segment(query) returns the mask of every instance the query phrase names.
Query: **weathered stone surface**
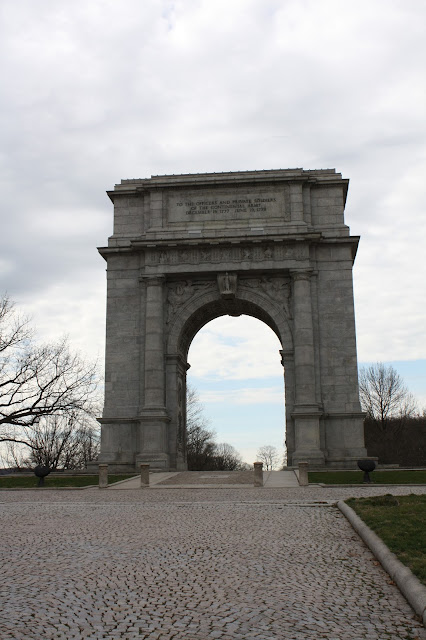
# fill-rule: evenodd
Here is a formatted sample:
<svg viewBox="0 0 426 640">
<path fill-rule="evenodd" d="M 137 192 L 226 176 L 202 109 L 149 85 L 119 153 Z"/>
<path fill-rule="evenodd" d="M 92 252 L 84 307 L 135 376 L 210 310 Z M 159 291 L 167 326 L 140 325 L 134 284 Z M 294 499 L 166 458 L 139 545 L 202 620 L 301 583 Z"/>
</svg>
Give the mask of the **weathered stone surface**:
<svg viewBox="0 0 426 640">
<path fill-rule="evenodd" d="M 254 486 L 259 487 L 263 487 L 263 463 L 261 462 L 255 462 L 254 465 Z"/>
<path fill-rule="evenodd" d="M 308 461 L 310 465 L 353 466 L 359 457 L 364 457 L 363 420 L 359 402 L 352 280 L 352 267 L 359 238 L 351 236 L 343 218 L 348 182 L 333 170 L 289 170 L 167 176 L 122 181 L 109 195 L 114 203 L 114 233 L 100 252 L 108 262 L 108 279 L 105 406 L 102 421 L 101 462 L 107 462 L 111 471 L 136 469 L 139 463 L 148 463 L 154 469 L 186 469 L 185 402 L 187 355 L 192 339 L 205 323 L 221 315 L 251 315 L 265 322 L 279 336 L 285 373 L 287 442 L 289 462 Z"/>
<path fill-rule="evenodd" d="M 223 640 L 426 640 L 426 631 L 402 595 L 333 502 L 354 495 L 378 495 L 384 487 L 300 487 L 292 489 L 243 488 L 227 489 L 153 489 L 139 490 L 118 491 L 93 489 L 69 491 L 2 491 L 0 518 L 2 562 L 2 583 L 0 587 L 0 636 L 2 640 L 139 639 L 206 640 L 213 637 Z M 392 487 L 393 494 L 424 493 L 423 487 Z"/>
<path fill-rule="evenodd" d="M 149 481 L 149 464 L 140 464 L 140 483 L 141 487 L 144 487 L 149 486 L 150 482 Z"/>
<path fill-rule="evenodd" d="M 107 488 L 108 484 L 108 465 L 106 464 L 100 464 L 98 468 L 99 470 L 99 488 Z"/>
<path fill-rule="evenodd" d="M 307 486 L 309 485 L 308 474 L 308 466 L 309 466 L 307 462 L 302 462 L 301 460 L 298 465 L 299 474 L 298 478 L 300 487 L 301 486 Z"/>
</svg>

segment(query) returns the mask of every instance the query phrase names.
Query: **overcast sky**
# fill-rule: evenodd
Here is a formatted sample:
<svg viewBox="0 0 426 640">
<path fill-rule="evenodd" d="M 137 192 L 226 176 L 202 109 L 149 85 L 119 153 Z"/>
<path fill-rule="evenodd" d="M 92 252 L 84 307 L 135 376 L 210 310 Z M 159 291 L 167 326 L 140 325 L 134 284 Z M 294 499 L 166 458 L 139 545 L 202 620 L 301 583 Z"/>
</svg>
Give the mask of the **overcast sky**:
<svg viewBox="0 0 426 640">
<path fill-rule="evenodd" d="M 156 174 L 302 167 L 306 169 L 335 168 L 351 181 L 345 219 L 361 242 L 354 270 L 359 361 L 366 362 L 379 360 L 398 363 L 422 404 L 426 406 L 425 273 L 426 77 L 426 5 L 423 0 L 203 0 L 83 0 L 2 0 L 0 7 L 0 45 L 2 69 L 0 174 L 2 201 L 0 288 L 32 315 L 43 339 L 52 339 L 67 331 L 73 346 L 103 359 L 105 310 L 105 263 L 96 251 L 112 232 L 112 205 L 104 192 L 122 179 Z M 238 428 L 222 434 L 226 420 L 247 422 L 247 416 L 277 408 L 276 443 L 281 443 L 282 408 L 280 402 L 282 370 L 271 371 L 271 360 L 257 356 L 257 381 L 246 377 L 236 348 L 276 352 L 276 345 L 244 323 L 235 331 L 226 317 L 198 335 L 190 352 L 193 382 L 199 386 L 213 421 L 223 439 L 239 444 Z M 228 397 L 231 379 L 240 380 L 241 401 L 235 412 L 219 401 Z M 204 367 L 206 348 L 209 352 L 209 368 Z M 255 397 L 268 403 L 253 405 Z"/>
</svg>

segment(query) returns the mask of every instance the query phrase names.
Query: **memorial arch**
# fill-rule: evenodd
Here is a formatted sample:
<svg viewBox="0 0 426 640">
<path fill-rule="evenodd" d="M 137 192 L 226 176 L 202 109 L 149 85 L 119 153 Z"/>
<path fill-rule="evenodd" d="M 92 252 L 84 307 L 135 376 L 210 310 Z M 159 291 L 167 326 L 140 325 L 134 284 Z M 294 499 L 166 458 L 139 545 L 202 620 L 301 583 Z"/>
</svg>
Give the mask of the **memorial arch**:
<svg viewBox="0 0 426 640">
<path fill-rule="evenodd" d="M 109 195 L 114 204 L 114 233 L 99 251 L 106 260 L 108 286 L 107 311 L 105 404 L 103 413 L 100 461 L 118 471 L 133 470 L 142 462 L 159 469 L 182 470 L 186 468 L 185 436 L 187 355 L 193 337 L 209 321 L 223 315 L 250 315 L 266 323 L 276 334 L 282 345 L 281 355 L 285 373 L 286 431 L 289 465 L 305 459 L 313 466 L 350 467 L 366 454 L 363 435 L 363 416 L 359 403 L 352 278 L 352 269 L 359 238 L 351 235 L 343 220 L 348 182 L 333 170 L 308 171 L 296 169 L 290 170 L 164 176 L 122 181 Z"/>
</svg>

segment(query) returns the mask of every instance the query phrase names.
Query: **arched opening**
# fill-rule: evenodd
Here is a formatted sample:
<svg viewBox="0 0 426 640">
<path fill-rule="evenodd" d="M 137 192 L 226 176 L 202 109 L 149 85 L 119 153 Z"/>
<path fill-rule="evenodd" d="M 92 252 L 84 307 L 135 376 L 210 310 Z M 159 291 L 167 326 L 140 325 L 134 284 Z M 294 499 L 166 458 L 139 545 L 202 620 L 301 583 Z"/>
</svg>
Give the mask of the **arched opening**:
<svg viewBox="0 0 426 640">
<path fill-rule="evenodd" d="M 241 286 L 238 296 L 230 298 L 218 297 L 214 288 L 201 286 L 181 304 L 177 313 L 170 317 L 167 364 L 168 371 L 167 380 L 168 406 L 172 408 L 169 429 L 169 439 L 171 455 L 171 465 L 179 469 L 186 469 L 186 385 L 188 365 L 194 365 L 188 359 L 190 346 L 196 336 L 210 321 L 222 318 L 221 322 L 232 322 L 232 318 L 248 317 L 248 322 L 259 321 L 263 331 L 268 327 L 272 330 L 269 334 L 275 334 L 274 343 L 270 348 L 270 358 L 277 366 L 280 361 L 280 351 L 286 364 L 285 395 L 283 385 L 283 371 L 277 374 L 279 382 L 274 385 L 282 388 L 281 401 L 275 401 L 277 411 L 276 426 L 272 430 L 283 454 L 285 436 L 290 452 L 294 437 L 292 419 L 292 411 L 294 400 L 294 372 L 292 368 L 293 338 L 287 315 L 280 304 L 264 292 Z M 269 445 L 254 438 L 244 457 L 253 462 L 258 448 L 264 444 Z M 265 401 L 262 415 L 259 407 L 259 421 L 255 430 L 260 434 L 264 428 L 265 414 L 270 413 L 270 408 Z M 221 427 L 220 432 L 226 431 L 229 437 L 229 428 Z M 246 398 L 252 398 L 249 393 L 246 386 Z M 189 284 L 178 285 L 183 289 Z M 209 358 L 209 353 L 201 357 Z M 287 419 L 287 430 L 284 426 Z M 255 369 L 255 362 L 251 368 Z"/>
<path fill-rule="evenodd" d="M 261 446 L 274 446 L 278 454 L 278 465 L 282 466 L 284 458 L 285 424 L 285 400 L 283 370 L 280 353 L 282 346 L 275 332 L 262 321 L 248 314 L 237 317 L 226 315 L 210 321 L 196 334 L 191 343 L 188 354 L 188 362 L 191 366 L 187 376 L 187 383 L 197 390 L 200 403 L 204 407 L 206 416 L 210 421 L 209 428 L 214 429 L 217 443 L 226 442 L 235 448 L 242 457 L 243 461 L 252 464 L 257 458 L 257 452 Z"/>
</svg>

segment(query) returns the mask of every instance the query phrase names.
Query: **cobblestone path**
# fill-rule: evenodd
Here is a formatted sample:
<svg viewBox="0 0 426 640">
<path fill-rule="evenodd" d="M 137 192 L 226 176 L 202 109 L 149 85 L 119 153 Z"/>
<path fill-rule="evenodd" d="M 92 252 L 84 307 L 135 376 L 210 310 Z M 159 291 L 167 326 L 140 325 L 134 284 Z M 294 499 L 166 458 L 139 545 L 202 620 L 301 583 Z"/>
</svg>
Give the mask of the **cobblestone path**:
<svg viewBox="0 0 426 640">
<path fill-rule="evenodd" d="M 0 492 L 1 531 L 0 640 L 18 639 L 59 640 L 80 639 L 219 640 L 403 640 L 426 639 L 426 631 L 414 616 L 412 610 L 339 511 L 326 501 L 329 493 L 337 499 L 343 496 L 312 489 L 304 490 L 170 490 L 110 492 L 93 489 L 80 492 Z"/>
</svg>

